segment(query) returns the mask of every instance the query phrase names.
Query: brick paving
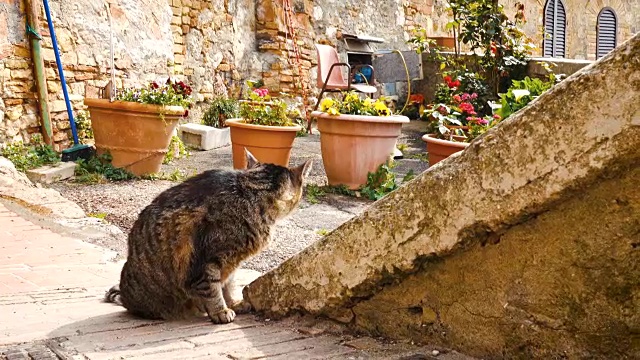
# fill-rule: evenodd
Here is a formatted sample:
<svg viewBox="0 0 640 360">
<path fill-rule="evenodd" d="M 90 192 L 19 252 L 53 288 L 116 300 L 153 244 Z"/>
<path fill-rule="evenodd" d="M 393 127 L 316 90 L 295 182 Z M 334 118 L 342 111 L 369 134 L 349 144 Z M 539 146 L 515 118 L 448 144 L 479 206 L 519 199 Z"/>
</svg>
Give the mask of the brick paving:
<svg viewBox="0 0 640 360">
<path fill-rule="evenodd" d="M 361 339 L 346 335 L 337 335 L 318 326 L 316 320 L 304 323 L 300 320 L 274 322 L 251 315 L 238 316 L 233 324 L 213 325 L 205 318 L 174 322 L 150 321 L 132 317 L 121 307 L 101 302 L 105 290 L 118 281 L 122 262 L 113 263 L 114 252 L 45 229 L 9 210 L 0 202 L 0 360 L 42 359 L 47 360 L 157 359 L 256 359 L 432 359 L 431 350 L 396 344 L 383 344 L 371 339 L 363 348 Z M 238 285 L 245 285 L 255 277 L 255 273 L 243 272 Z M 469 359 L 454 353 L 439 354 L 438 359 Z"/>
</svg>

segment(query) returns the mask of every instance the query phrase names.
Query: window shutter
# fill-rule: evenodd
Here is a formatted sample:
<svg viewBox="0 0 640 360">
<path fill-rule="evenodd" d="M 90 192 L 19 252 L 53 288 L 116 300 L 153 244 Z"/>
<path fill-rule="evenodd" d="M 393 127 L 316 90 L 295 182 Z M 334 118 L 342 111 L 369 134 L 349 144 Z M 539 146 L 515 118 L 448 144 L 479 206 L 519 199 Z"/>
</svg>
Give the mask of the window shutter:
<svg viewBox="0 0 640 360">
<path fill-rule="evenodd" d="M 560 0 L 547 0 L 545 7 L 544 18 L 545 37 L 543 41 L 543 56 L 548 57 L 565 57 L 566 39 L 566 23 L 567 21 L 565 8 L 563 2 Z"/>
<path fill-rule="evenodd" d="M 617 46 L 617 18 L 615 12 L 610 8 L 603 8 L 598 16 L 597 25 L 597 31 L 596 54 L 598 59 L 604 56 L 611 51 Z"/>
</svg>

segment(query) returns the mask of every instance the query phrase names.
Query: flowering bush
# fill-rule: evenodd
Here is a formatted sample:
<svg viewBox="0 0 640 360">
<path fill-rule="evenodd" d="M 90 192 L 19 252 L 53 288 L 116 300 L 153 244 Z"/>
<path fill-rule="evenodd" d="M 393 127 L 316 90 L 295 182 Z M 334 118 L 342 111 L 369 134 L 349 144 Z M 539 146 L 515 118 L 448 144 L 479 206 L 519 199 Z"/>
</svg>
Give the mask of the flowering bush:
<svg viewBox="0 0 640 360">
<path fill-rule="evenodd" d="M 320 110 L 331 115 L 339 115 L 343 114 L 358 115 L 381 116 L 390 116 L 392 113 L 385 103 L 383 98 L 373 99 L 367 97 L 363 99 L 356 93 L 352 91 L 345 94 L 342 101 L 336 99 L 326 98 L 320 103 Z"/>
<path fill-rule="evenodd" d="M 254 88 L 254 82 L 248 81 L 247 84 L 249 88 L 248 96 L 250 100 L 241 102 L 239 112 L 241 118 L 248 124 L 268 126 L 296 126 L 301 117 L 300 112 L 297 108 L 290 106 L 282 100 L 272 98 L 267 88 Z"/>
<path fill-rule="evenodd" d="M 476 116 L 475 112 L 469 103 L 462 103 L 464 110 L 459 107 L 443 104 L 431 105 L 426 111 L 427 116 L 430 121 L 428 127 L 428 132 L 435 134 L 437 138 L 453 141 L 469 142 L 476 138 L 501 121 L 502 117 L 497 115 Z"/>
<path fill-rule="evenodd" d="M 163 85 L 156 82 L 152 82 L 144 88 L 127 88 L 117 92 L 115 98 L 116 100 L 134 102 L 146 104 L 150 104 L 170 106 L 181 106 L 186 109 L 192 105 L 193 101 L 191 97 L 192 89 L 182 81 L 176 82 L 169 78 Z M 186 110 L 184 116 L 188 116 L 188 110 Z"/>
</svg>

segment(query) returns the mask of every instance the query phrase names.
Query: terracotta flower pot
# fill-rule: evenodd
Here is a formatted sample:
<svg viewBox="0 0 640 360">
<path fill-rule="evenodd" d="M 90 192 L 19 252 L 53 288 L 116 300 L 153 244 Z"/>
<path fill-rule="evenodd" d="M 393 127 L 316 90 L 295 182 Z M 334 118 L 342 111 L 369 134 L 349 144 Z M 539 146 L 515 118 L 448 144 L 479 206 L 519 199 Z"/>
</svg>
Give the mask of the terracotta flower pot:
<svg viewBox="0 0 640 360">
<path fill-rule="evenodd" d="M 384 117 L 374 116 L 344 115 L 334 116 L 318 111 L 313 111 L 312 116 L 318 119 L 318 129 L 320 133 L 321 149 L 323 162 L 330 185 L 345 185 L 351 189 L 357 189 L 366 184 L 368 172 L 374 172 L 392 156 L 398 136 L 401 134 L 402 124 L 410 122 L 406 116 L 394 116 Z"/>
<path fill-rule="evenodd" d="M 185 114 L 185 108 L 178 106 L 167 106 L 143 104 L 133 102 L 117 101 L 111 102 L 107 99 L 84 99 L 90 113 L 92 130 L 93 129 L 97 153 L 101 154 L 108 151 L 113 157 L 112 162 L 113 166 L 123 168 L 138 176 L 159 172 L 161 165 L 170 143 L 171 138 L 180 118 Z"/>
<path fill-rule="evenodd" d="M 242 169 L 246 168 L 246 157 L 244 151 L 245 147 L 254 155 L 259 162 L 266 163 L 270 163 L 283 166 L 288 166 L 289 162 L 291 149 L 296 136 L 296 132 L 302 129 L 300 126 L 268 126 L 249 124 L 244 123 L 244 119 L 230 119 L 226 121 L 226 125 L 230 127 L 230 132 L 232 148 L 233 165 L 235 169 Z"/>
<path fill-rule="evenodd" d="M 431 166 L 443 160 L 451 155 L 455 153 L 463 150 L 470 145 L 469 143 L 459 142 L 450 141 L 436 138 L 434 134 L 425 134 L 421 139 L 426 142 L 427 150 L 428 155 L 429 153 L 429 162 L 430 166 Z M 457 137 L 461 139 L 463 137 Z"/>
<path fill-rule="evenodd" d="M 436 44 L 437 45 L 443 48 L 451 49 L 455 49 L 455 38 L 453 37 L 431 37 L 431 39 L 435 40 Z"/>
</svg>

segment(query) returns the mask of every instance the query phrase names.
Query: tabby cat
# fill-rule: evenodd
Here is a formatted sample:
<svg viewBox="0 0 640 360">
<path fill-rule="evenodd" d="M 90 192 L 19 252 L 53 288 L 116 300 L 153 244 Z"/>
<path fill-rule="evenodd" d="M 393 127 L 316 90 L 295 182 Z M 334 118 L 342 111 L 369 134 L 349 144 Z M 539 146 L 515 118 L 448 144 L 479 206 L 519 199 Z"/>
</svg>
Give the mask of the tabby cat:
<svg viewBox="0 0 640 360">
<path fill-rule="evenodd" d="M 122 269 L 120 283 L 107 292 L 105 301 L 120 304 L 136 315 L 151 319 L 176 319 L 205 313 L 216 324 L 233 322 L 236 312 L 248 311 L 251 307 L 245 302 L 232 300 L 233 274 L 241 262 L 261 251 L 269 242 L 271 230 L 276 221 L 291 213 L 297 207 L 302 195 L 302 183 L 311 166 L 311 159 L 294 168 L 259 163 L 249 151 L 245 150 L 248 165 L 246 170 L 209 170 L 161 193 L 139 215 L 128 236 L 128 258 Z"/>
</svg>

